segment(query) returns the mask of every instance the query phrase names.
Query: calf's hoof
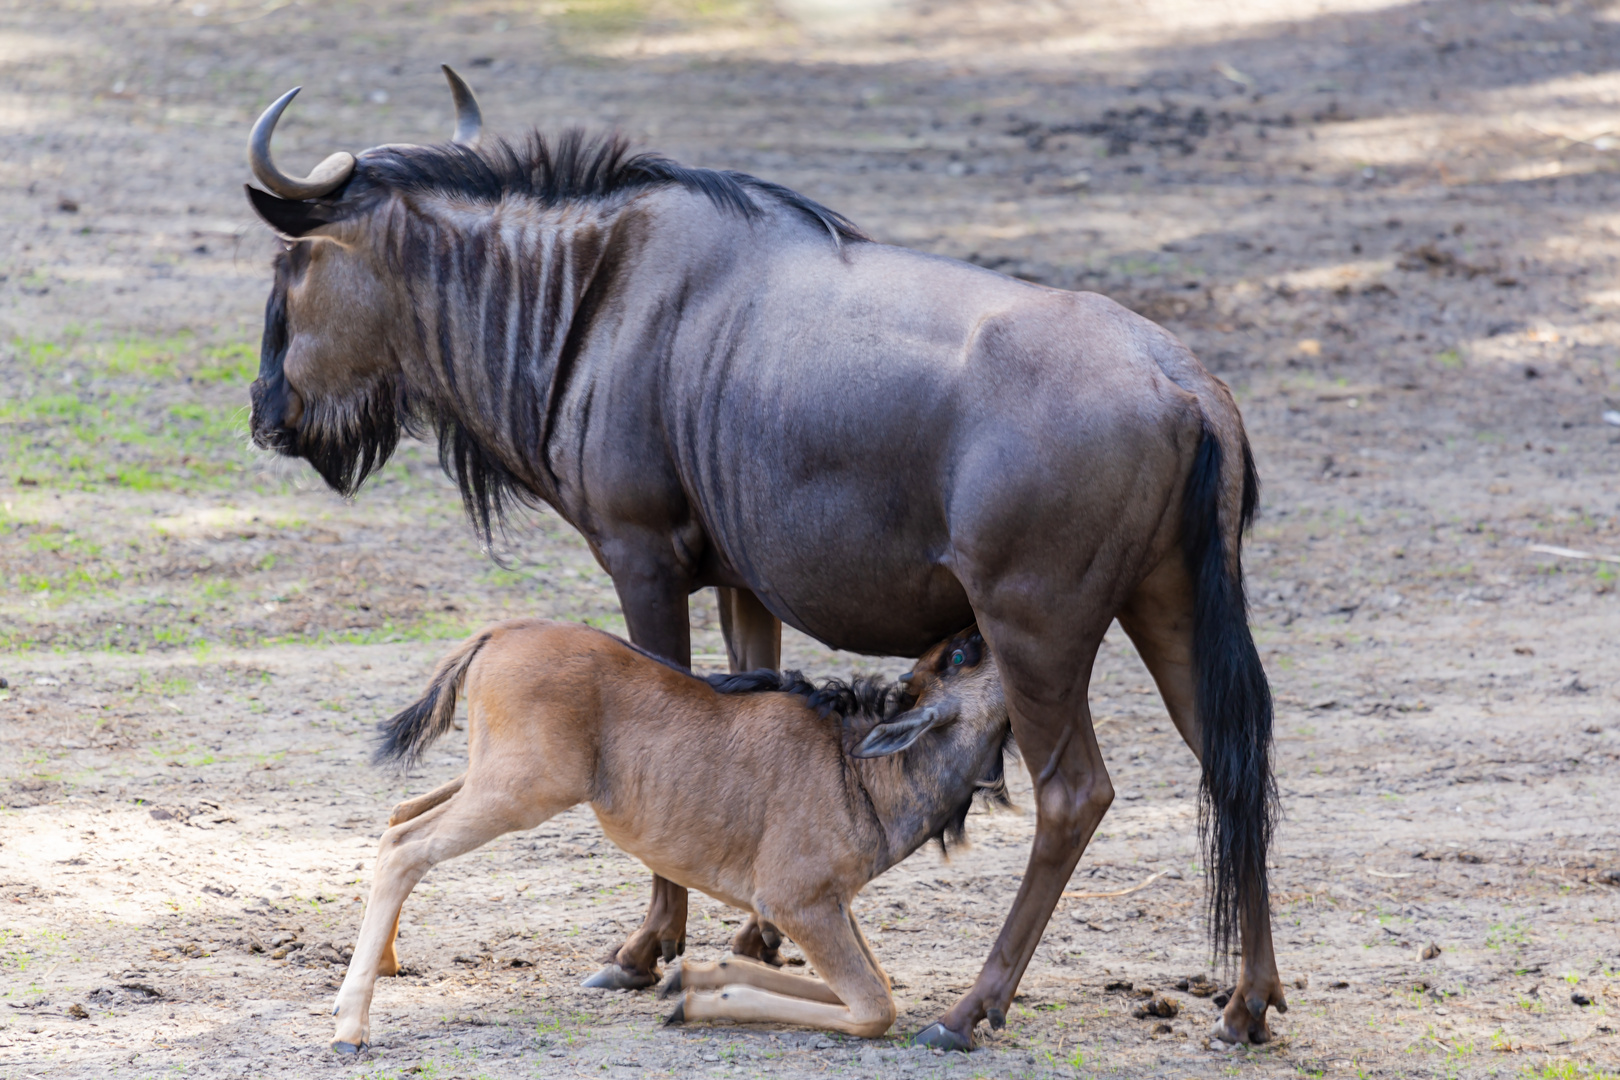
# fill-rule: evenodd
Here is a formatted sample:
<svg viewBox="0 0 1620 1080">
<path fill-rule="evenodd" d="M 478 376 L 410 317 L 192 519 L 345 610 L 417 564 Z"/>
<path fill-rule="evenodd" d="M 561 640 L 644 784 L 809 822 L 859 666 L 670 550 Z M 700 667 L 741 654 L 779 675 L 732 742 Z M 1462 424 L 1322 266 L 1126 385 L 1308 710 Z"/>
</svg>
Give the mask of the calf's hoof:
<svg viewBox="0 0 1620 1080">
<path fill-rule="evenodd" d="M 582 987 L 608 990 L 631 989 L 642 989 L 657 982 L 657 976 L 650 972 L 633 972 L 614 964 L 610 963 L 594 974 L 588 977 L 581 983 Z"/>
<path fill-rule="evenodd" d="M 659 985 L 657 995 L 659 999 L 666 999 L 680 993 L 683 987 L 682 970 L 679 966 L 670 968 L 664 982 Z"/>
<path fill-rule="evenodd" d="M 960 1034 L 936 1022 L 917 1034 L 912 1041 L 914 1045 L 924 1046 L 949 1051 L 970 1051 L 973 1047 L 972 1033 Z"/>
<path fill-rule="evenodd" d="M 341 1055 L 352 1056 L 363 1053 L 369 1049 L 369 1043 L 363 1042 L 358 1044 L 342 1041 L 334 1041 L 329 1045 L 332 1051 Z"/>
<path fill-rule="evenodd" d="M 685 1020 L 684 1011 L 684 999 L 665 1020 L 663 1026 L 672 1026 L 684 1024 Z"/>
</svg>

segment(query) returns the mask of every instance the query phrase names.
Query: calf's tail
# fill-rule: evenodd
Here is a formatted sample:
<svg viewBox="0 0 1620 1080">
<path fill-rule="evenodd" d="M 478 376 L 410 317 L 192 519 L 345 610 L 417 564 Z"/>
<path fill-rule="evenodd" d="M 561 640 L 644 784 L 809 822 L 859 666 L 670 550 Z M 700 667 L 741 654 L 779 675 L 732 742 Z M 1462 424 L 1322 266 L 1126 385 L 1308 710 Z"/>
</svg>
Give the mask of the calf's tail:
<svg viewBox="0 0 1620 1080">
<path fill-rule="evenodd" d="M 410 768 L 433 742 L 453 726 L 457 702 L 469 669 L 480 650 L 490 638 L 490 632 L 485 631 L 464 642 L 441 660 L 424 694 L 413 704 L 378 726 L 379 738 L 372 762 L 377 765 L 395 762 Z"/>
<path fill-rule="evenodd" d="M 1245 911 L 1261 914 L 1268 909 L 1267 854 L 1277 816 L 1277 797 L 1270 759 L 1274 703 L 1250 630 L 1240 559 L 1241 537 L 1256 509 L 1258 478 L 1246 438 L 1241 445 L 1242 492 L 1238 501 L 1223 497 L 1227 482 L 1222 442 L 1206 426 L 1185 489 L 1183 509 L 1183 552 L 1194 587 L 1193 655 L 1196 711 L 1202 727 L 1202 771 L 1199 814 L 1209 883 L 1207 899 L 1212 939 L 1217 955 L 1230 955 Z"/>
</svg>

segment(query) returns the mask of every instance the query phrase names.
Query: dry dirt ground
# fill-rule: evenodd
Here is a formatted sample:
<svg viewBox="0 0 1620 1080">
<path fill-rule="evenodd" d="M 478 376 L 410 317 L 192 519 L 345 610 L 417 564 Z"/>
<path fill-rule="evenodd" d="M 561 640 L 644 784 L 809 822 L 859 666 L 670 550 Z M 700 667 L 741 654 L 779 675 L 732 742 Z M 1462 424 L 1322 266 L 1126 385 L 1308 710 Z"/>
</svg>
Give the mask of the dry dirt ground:
<svg viewBox="0 0 1620 1080">
<path fill-rule="evenodd" d="M 335 3 L 8 2 L 0 17 L 0 675 L 0 1077 L 528 1077 L 532 1076 L 1249 1077 L 1307 1076 L 1612 1078 L 1620 1069 L 1620 609 L 1613 563 L 1536 552 L 1530 545 L 1619 553 L 1620 365 L 1620 10 L 1608 4 L 1487 0 L 1045 0 L 966 2 L 588 0 Z M 368 767 L 368 726 L 414 696 L 446 641 L 498 615 L 537 612 L 622 628 L 610 587 L 569 529 L 543 515 L 514 529 L 501 567 L 479 553 L 428 447 L 412 447 L 351 505 L 245 447 L 243 413 L 273 245 L 242 200 L 244 136 L 254 114 L 289 85 L 307 86 L 277 135 L 280 160 L 299 171 L 333 149 L 442 138 L 451 123 L 437 62 L 455 62 L 481 92 L 491 129 L 614 127 L 688 162 L 757 172 L 843 210 L 881 239 L 972 260 L 1053 285 L 1100 290 L 1170 325 L 1239 393 L 1267 487 L 1248 557 L 1257 633 L 1279 697 L 1277 756 L 1284 811 L 1273 876 L 1279 956 L 1292 1007 L 1260 1049 L 1210 1047 L 1211 1004 L 1174 986 L 1207 968 L 1194 804 L 1196 773 L 1123 639 L 1108 643 L 1094 701 L 1119 797 L 1072 888 L 1129 895 L 1062 902 L 1004 1029 L 970 1055 L 933 1055 L 905 1043 L 971 982 L 1016 888 L 1033 826 L 1025 781 L 1018 811 L 973 817 L 971 850 L 921 853 L 870 887 L 858 909 L 904 1000 L 892 1037 L 871 1042 L 745 1027 L 664 1029 L 652 995 L 587 993 L 575 984 L 640 918 L 648 877 L 577 811 L 434 871 L 406 907 L 401 949 L 412 973 L 380 986 L 371 1055 L 354 1062 L 327 1054 L 328 1011 L 388 807 L 459 770 L 453 739 L 407 778 Z M 789 637 L 788 661 L 818 674 L 901 668 Z M 720 954 L 736 914 L 696 898 L 690 952 Z M 1142 987 L 1180 1000 L 1167 1031 L 1130 1015 Z M 701 595 L 693 609 L 700 666 L 721 662 L 712 608 Z"/>
</svg>

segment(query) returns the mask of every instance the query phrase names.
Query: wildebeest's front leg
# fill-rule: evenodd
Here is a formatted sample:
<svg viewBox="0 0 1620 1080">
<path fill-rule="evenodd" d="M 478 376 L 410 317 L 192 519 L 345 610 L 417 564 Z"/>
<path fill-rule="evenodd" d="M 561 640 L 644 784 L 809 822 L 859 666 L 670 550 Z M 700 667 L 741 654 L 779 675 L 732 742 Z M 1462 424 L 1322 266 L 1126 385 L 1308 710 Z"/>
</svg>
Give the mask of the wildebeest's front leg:
<svg viewBox="0 0 1620 1080">
<path fill-rule="evenodd" d="M 780 667 L 781 624 L 750 590 L 717 586 L 715 592 L 730 669 L 734 673 L 766 668 L 775 670 Z M 779 954 L 781 935 L 777 929 L 751 913 L 731 943 L 731 952 L 738 956 L 749 957 L 777 967 L 782 963 Z"/>
<path fill-rule="evenodd" d="M 636 645 L 682 665 L 690 665 L 689 579 L 672 565 L 659 560 L 630 557 L 611 560 L 614 579 L 630 638 Z M 605 966 L 582 983 L 585 987 L 608 989 L 637 989 L 653 985 L 658 980 L 656 969 L 659 959 L 670 960 L 684 951 L 689 896 L 685 888 L 655 874 L 648 912 L 641 927 L 612 955 Z"/>
<path fill-rule="evenodd" d="M 974 986 L 941 1020 L 917 1035 L 916 1043 L 950 1049 L 971 1049 L 975 1024 L 987 1018 L 995 1029 L 1004 1025 L 1006 1011 L 1061 894 L 1083 852 L 1115 795 L 1093 732 L 1086 692 L 1100 631 L 1076 653 L 1068 641 L 1051 641 L 1043 648 L 981 615 L 979 624 L 996 653 L 1005 684 L 1014 737 L 1034 781 L 1038 825 L 1025 874 L 1008 918 Z"/>
</svg>

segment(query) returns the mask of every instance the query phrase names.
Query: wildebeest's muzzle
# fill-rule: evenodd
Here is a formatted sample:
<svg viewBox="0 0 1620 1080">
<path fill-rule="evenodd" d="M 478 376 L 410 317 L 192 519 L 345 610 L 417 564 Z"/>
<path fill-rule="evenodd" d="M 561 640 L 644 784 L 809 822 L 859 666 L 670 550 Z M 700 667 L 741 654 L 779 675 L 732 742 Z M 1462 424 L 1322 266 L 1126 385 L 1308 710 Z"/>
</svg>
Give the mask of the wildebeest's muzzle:
<svg viewBox="0 0 1620 1080">
<path fill-rule="evenodd" d="M 298 423 L 303 413 L 303 401 L 286 381 L 284 363 L 290 340 L 287 313 L 287 290 L 293 271 L 293 253 L 285 251 L 276 259 L 275 284 L 267 300 L 258 376 L 250 388 L 251 414 L 250 430 L 256 446 L 290 456 L 298 456 Z"/>
<path fill-rule="evenodd" d="M 269 380 L 262 375 L 250 387 L 251 411 L 251 435 L 256 446 L 288 456 L 298 456 L 298 431 L 296 423 L 302 404 L 288 385 L 279 368 Z"/>
</svg>

